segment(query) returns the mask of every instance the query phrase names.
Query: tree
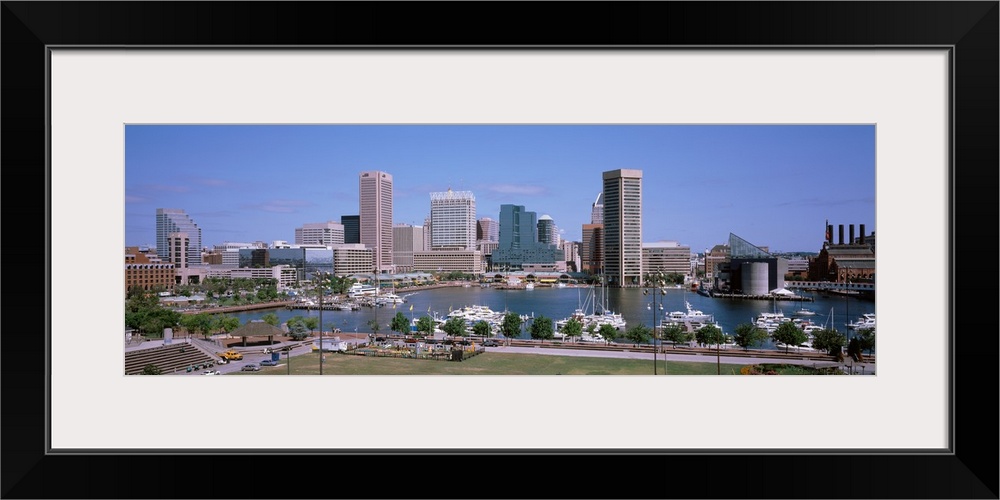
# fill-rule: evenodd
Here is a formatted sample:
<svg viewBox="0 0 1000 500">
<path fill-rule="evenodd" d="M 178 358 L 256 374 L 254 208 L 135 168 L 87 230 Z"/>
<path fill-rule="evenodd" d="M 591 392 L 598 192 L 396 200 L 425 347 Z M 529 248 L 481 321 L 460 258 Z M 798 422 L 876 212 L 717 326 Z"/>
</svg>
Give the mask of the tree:
<svg viewBox="0 0 1000 500">
<path fill-rule="evenodd" d="M 304 339 L 309 336 L 310 330 L 301 320 L 295 321 L 289 320 L 286 324 L 289 330 L 289 336 L 294 340 L 299 341 Z"/>
<path fill-rule="evenodd" d="M 278 326 L 280 320 L 279 320 L 278 316 L 274 313 L 268 313 L 263 316 L 262 319 L 264 322 L 272 326 Z"/>
<path fill-rule="evenodd" d="M 856 338 L 858 339 L 858 345 L 861 350 L 867 350 L 870 356 L 875 346 L 876 333 L 874 328 L 864 328 L 858 330 Z"/>
<path fill-rule="evenodd" d="M 509 339 L 519 336 L 521 331 L 522 321 L 519 315 L 513 312 L 507 312 L 504 316 L 501 325 L 501 332 L 508 341 L 507 342 L 509 346 Z"/>
<path fill-rule="evenodd" d="M 465 336 L 466 324 L 465 319 L 460 317 L 450 317 L 441 328 L 446 334 L 453 336 Z"/>
<path fill-rule="evenodd" d="M 373 333 L 377 334 L 379 330 L 380 326 L 376 320 L 374 319 L 370 319 L 372 320 L 368 320 L 367 325 L 372 331 Z"/>
<path fill-rule="evenodd" d="M 771 335 L 772 339 L 776 342 L 785 344 L 787 354 L 789 346 L 798 346 L 807 341 L 808 337 L 803 330 L 796 325 L 790 322 L 782 322 Z"/>
<path fill-rule="evenodd" d="M 216 321 L 214 316 L 207 313 L 200 313 L 193 315 L 189 315 L 189 317 L 184 319 L 184 324 L 185 328 L 194 333 L 200 333 L 206 338 L 208 338 L 216 327 Z"/>
<path fill-rule="evenodd" d="M 125 326 L 142 332 L 160 336 L 165 328 L 173 328 L 180 325 L 183 314 L 162 307 L 159 302 L 158 292 L 154 290 L 144 290 L 134 286 L 128 292 L 125 309 Z"/>
<path fill-rule="evenodd" d="M 435 328 L 435 324 L 433 320 L 430 316 L 423 316 L 417 319 L 417 330 L 423 334 L 429 336 L 433 334 Z"/>
<path fill-rule="evenodd" d="M 552 339 L 554 335 L 554 327 L 552 319 L 540 314 L 532 322 L 529 329 L 529 333 L 533 339 L 538 339 L 543 341 L 547 339 Z"/>
<path fill-rule="evenodd" d="M 698 342 L 705 345 L 720 344 L 724 342 L 725 337 L 721 329 L 715 325 L 709 324 L 698 329 L 695 335 Z"/>
<path fill-rule="evenodd" d="M 664 328 L 662 332 L 664 340 L 672 343 L 674 348 L 675 348 L 677 344 L 690 342 L 691 336 L 681 325 L 672 324 Z"/>
<path fill-rule="evenodd" d="M 839 358 L 843 355 L 842 348 L 847 345 L 847 340 L 845 335 L 840 333 L 834 329 L 823 329 L 816 332 L 812 341 L 812 346 L 816 349 L 822 351 L 826 351 L 831 355 Z"/>
<path fill-rule="evenodd" d="M 651 337 L 651 330 L 642 323 L 640 323 L 627 329 L 625 333 L 625 337 L 636 345 L 642 343 L 649 341 Z"/>
<path fill-rule="evenodd" d="M 472 329 L 474 334 L 478 336 L 484 337 L 488 337 L 491 333 L 491 329 L 489 323 L 485 321 L 481 320 L 473 325 Z"/>
<path fill-rule="evenodd" d="M 229 333 L 237 329 L 240 325 L 239 319 L 237 317 L 228 315 L 222 315 L 216 319 L 216 327 L 225 333 Z"/>
<path fill-rule="evenodd" d="M 311 331 L 316 330 L 319 326 L 319 318 L 315 316 L 308 316 L 303 318 L 303 324 Z"/>
<path fill-rule="evenodd" d="M 735 333 L 734 342 L 746 350 L 751 347 L 762 345 L 768 337 L 766 330 L 760 328 L 750 323 L 741 323 L 735 327 Z"/>
<path fill-rule="evenodd" d="M 617 330 L 613 325 L 606 323 L 600 325 L 597 332 L 606 343 L 609 344 L 615 341 L 619 334 Z"/>
<path fill-rule="evenodd" d="M 161 373 L 160 368 L 153 364 L 146 364 L 140 374 L 143 375 L 160 375 Z"/>
<path fill-rule="evenodd" d="M 571 338 L 575 337 L 582 336 L 583 328 L 582 323 L 575 318 L 570 318 L 563 326 L 562 331 L 565 335 L 571 337 Z"/>
<path fill-rule="evenodd" d="M 397 312 L 391 321 L 390 326 L 390 330 L 397 332 L 401 334 L 406 334 L 409 330 L 410 326 L 409 321 L 406 317 L 402 312 Z"/>
</svg>

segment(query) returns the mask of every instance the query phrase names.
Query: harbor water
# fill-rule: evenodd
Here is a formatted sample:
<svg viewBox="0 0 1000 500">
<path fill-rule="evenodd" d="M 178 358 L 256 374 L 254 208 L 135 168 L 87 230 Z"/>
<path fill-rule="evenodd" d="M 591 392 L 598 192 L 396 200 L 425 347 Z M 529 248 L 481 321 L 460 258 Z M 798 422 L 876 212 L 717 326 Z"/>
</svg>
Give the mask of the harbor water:
<svg viewBox="0 0 1000 500">
<path fill-rule="evenodd" d="M 602 311 L 602 304 L 606 302 L 609 310 L 621 314 L 629 327 L 642 323 L 648 327 L 659 323 L 664 316 L 674 311 L 686 311 L 686 301 L 695 309 L 713 315 L 726 334 L 732 335 L 738 323 L 751 323 L 762 312 L 781 312 L 787 317 L 800 317 L 820 326 L 835 328 L 851 337 L 855 332 L 845 326 L 867 313 L 875 313 L 875 302 L 852 296 L 804 291 L 796 293 L 812 301 L 778 301 L 705 297 L 683 288 L 666 288 L 663 295 L 656 291 L 655 298 L 644 294 L 642 289 L 605 289 L 589 287 L 537 287 L 533 290 L 481 288 L 478 284 L 467 287 L 454 287 L 425 290 L 396 290 L 406 301 L 395 306 L 365 307 L 353 311 L 325 310 L 322 314 L 323 331 L 338 329 L 345 332 L 369 332 L 369 320 L 376 320 L 382 333 L 389 333 L 389 324 L 397 312 L 411 319 L 426 316 L 446 317 L 450 311 L 473 305 L 484 305 L 498 312 L 509 311 L 535 318 L 543 316 L 556 321 L 567 318 L 578 308 L 584 308 L 586 313 Z M 320 316 L 319 310 L 277 309 L 251 311 L 232 314 L 244 323 L 274 312 L 282 323 L 295 316 Z M 816 313 L 811 316 L 792 316 L 802 306 Z M 527 328 L 523 328 L 521 338 L 529 338 Z M 769 340 L 762 348 L 774 348 Z"/>
</svg>

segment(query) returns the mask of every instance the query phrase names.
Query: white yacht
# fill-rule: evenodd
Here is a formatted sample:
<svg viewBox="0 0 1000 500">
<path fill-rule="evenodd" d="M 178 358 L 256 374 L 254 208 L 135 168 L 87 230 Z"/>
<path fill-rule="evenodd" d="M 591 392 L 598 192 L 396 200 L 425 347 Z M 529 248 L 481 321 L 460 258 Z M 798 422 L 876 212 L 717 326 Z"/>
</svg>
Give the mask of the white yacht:
<svg viewBox="0 0 1000 500">
<path fill-rule="evenodd" d="M 368 296 L 375 296 L 377 293 L 377 288 L 372 285 L 363 284 L 359 283 L 355 283 L 348 289 L 347 293 L 348 297 L 352 298 L 356 298 Z"/>
<path fill-rule="evenodd" d="M 875 329 L 875 313 L 865 313 L 858 319 L 855 322 L 846 324 L 848 328 L 857 330 L 864 329 Z"/>
</svg>

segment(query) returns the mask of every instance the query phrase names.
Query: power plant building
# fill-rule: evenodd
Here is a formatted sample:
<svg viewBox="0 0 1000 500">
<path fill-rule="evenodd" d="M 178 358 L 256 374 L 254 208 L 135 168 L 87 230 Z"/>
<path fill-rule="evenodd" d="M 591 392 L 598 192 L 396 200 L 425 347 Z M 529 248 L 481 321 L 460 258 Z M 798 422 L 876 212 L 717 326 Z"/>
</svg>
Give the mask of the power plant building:
<svg viewBox="0 0 1000 500">
<path fill-rule="evenodd" d="M 860 236 L 855 239 L 853 223 L 849 227 L 849 237 L 846 244 L 844 238 L 844 225 L 839 225 L 839 237 L 838 242 L 834 244 L 833 225 L 826 224 L 826 239 L 818 256 L 810 261 L 808 274 L 811 281 L 873 283 L 875 278 L 875 247 L 873 243 L 874 233 L 870 235 L 865 235 L 865 224 L 860 224 Z"/>
</svg>

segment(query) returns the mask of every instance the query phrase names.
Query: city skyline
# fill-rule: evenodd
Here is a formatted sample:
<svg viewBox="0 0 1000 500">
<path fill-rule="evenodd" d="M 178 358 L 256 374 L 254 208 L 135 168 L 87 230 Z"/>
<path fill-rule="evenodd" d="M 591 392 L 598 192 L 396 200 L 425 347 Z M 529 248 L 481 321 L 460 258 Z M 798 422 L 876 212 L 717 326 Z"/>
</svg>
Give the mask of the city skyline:
<svg viewBox="0 0 1000 500">
<path fill-rule="evenodd" d="M 513 204 L 552 218 L 561 238 L 581 242 L 582 225 L 590 223 L 594 200 L 602 191 L 602 172 L 618 169 L 643 170 L 642 242 L 676 241 L 697 253 L 726 242 L 731 232 L 777 252 L 818 251 L 824 236 L 825 224 L 863 224 L 875 232 L 875 126 L 869 125 L 458 125 L 130 125 L 126 127 L 125 240 L 128 246 L 154 243 L 156 208 L 181 208 L 202 230 L 203 247 L 230 242 L 294 240 L 294 230 L 304 224 L 341 220 L 341 216 L 359 214 L 358 175 L 366 171 L 384 171 L 393 177 L 393 223 L 421 225 L 430 213 L 430 192 L 469 191 L 476 197 L 477 218 L 499 219 L 500 205 Z"/>
</svg>

